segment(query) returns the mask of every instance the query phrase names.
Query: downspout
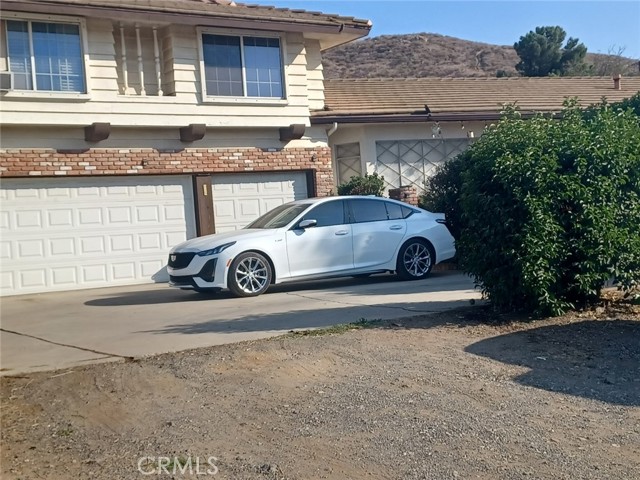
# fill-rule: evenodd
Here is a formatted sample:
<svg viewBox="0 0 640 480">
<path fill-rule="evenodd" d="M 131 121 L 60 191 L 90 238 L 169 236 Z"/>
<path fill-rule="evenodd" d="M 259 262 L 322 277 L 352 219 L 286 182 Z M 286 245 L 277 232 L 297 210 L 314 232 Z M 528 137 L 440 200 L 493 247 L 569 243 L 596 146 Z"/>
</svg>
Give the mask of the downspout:
<svg viewBox="0 0 640 480">
<path fill-rule="evenodd" d="M 331 147 L 331 157 L 332 157 L 331 161 L 334 178 L 334 183 L 337 187 L 338 178 L 337 171 L 337 159 L 334 158 L 334 154 L 335 152 L 333 147 Z M 338 128 L 338 122 L 333 122 L 332 126 L 327 132 L 327 143 L 329 143 L 330 136 L 336 132 Z"/>
</svg>

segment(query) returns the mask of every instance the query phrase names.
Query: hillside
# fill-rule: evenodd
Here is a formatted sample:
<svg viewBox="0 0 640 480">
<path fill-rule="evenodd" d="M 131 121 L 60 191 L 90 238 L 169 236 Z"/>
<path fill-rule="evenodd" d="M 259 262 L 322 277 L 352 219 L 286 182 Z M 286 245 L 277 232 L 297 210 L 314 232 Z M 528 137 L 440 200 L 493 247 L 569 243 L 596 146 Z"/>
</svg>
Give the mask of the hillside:
<svg viewBox="0 0 640 480">
<path fill-rule="evenodd" d="M 344 45 L 324 52 L 323 61 L 325 78 L 373 78 L 422 77 L 432 76 L 441 77 L 494 77 L 498 71 L 502 70 L 508 75 L 518 75 L 515 68 L 519 58 L 512 46 L 501 46 L 469 41 L 437 34 L 419 33 L 420 34 L 388 35 L 370 38 Z M 608 75 L 620 73 L 626 76 L 639 74 L 637 61 L 615 55 L 587 54 L 587 62 L 593 65 L 593 75 Z"/>
</svg>

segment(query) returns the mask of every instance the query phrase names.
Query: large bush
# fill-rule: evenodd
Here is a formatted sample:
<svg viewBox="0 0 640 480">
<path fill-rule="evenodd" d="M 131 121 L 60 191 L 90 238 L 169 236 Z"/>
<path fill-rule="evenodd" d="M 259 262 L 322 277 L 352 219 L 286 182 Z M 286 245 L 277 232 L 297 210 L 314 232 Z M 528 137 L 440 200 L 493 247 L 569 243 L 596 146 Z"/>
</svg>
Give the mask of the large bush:
<svg viewBox="0 0 640 480">
<path fill-rule="evenodd" d="M 467 150 L 456 157 L 438 166 L 434 174 L 426 179 L 424 186 L 424 191 L 419 200 L 419 206 L 432 212 L 436 212 L 445 213 L 449 229 L 456 240 L 460 238 L 461 231 L 462 213 L 460 202 L 460 198 L 462 185 L 462 173 L 468 160 L 471 156 L 471 151 Z"/>
<path fill-rule="evenodd" d="M 371 174 L 367 174 L 363 177 L 359 176 L 352 176 L 348 182 L 343 183 L 338 186 L 338 195 L 369 195 L 382 196 L 384 189 L 384 177 L 380 176 L 376 173 Z"/>
<path fill-rule="evenodd" d="M 458 250 L 463 268 L 472 275 L 492 304 L 501 309 L 524 309 L 543 314 L 559 314 L 568 308 L 581 307 L 595 300 L 607 280 L 614 278 L 623 287 L 628 288 L 640 282 L 640 125 L 638 116 L 629 109 L 604 104 L 585 112 L 569 101 L 560 121 L 543 115 L 524 121 L 513 108 L 496 126 L 490 128 L 469 150 L 461 174 L 460 203 L 462 224 Z"/>
</svg>

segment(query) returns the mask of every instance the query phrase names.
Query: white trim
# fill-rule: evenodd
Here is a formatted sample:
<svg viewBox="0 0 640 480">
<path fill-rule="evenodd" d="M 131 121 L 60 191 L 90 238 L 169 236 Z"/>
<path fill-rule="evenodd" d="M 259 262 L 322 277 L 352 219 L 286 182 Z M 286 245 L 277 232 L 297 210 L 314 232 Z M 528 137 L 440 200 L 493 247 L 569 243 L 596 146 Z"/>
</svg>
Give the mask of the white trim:
<svg viewBox="0 0 640 480">
<path fill-rule="evenodd" d="M 196 32 L 199 60 L 201 91 L 201 100 L 203 104 L 249 104 L 288 105 L 288 101 L 286 63 L 287 56 L 286 45 L 286 35 L 283 33 L 266 32 L 257 30 L 250 30 L 215 28 L 206 27 L 197 27 Z M 241 97 L 233 96 L 215 96 L 206 94 L 206 80 L 202 34 L 231 36 L 240 38 L 240 46 L 242 70 L 242 76 L 243 90 L 245 95 Z M 253 97 L 247 96 L 246 74 L 244 58 L 244 37 L 277 38 L 280 44 L 280 66 L 282 81 L 282 98 L 272 97 Z"/>
<path fill-rule="evenodd" d="M 72 102 L 76 101 L 81 102 L 91 100 L 91 95 L 85 93 L 69 92 L 47 91 L 17 90 L 13 90 L 2 94 L 2 99 L 20 98 L 26 100 L 33 100 L 35 101 L 44 100 L 68 101 Z"/>
</svg>

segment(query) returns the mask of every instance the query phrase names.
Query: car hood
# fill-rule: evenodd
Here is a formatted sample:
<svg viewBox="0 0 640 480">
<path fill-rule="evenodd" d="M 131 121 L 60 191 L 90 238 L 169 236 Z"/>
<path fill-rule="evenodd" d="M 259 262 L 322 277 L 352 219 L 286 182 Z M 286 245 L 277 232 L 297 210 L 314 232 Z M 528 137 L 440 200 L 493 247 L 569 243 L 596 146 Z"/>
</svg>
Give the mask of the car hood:
<svg viewBox="0 0 640 480">
<path fill-rule="evenodd" d="M 181 243 L 172 248 L 170 252 L 185 251 L 200 251 L 216 247 L 223 244 L 235 241 L 246 240 L 257 238 L 272 236 L 276 229 L 244 229 L 235 231 L 215 234 L 194 238 Z"/>
</svg>

